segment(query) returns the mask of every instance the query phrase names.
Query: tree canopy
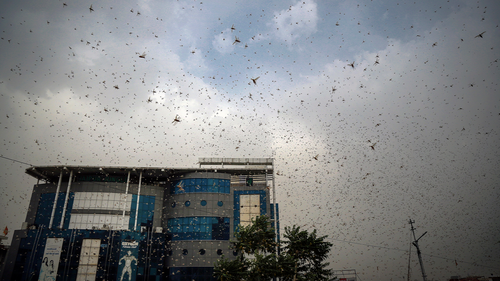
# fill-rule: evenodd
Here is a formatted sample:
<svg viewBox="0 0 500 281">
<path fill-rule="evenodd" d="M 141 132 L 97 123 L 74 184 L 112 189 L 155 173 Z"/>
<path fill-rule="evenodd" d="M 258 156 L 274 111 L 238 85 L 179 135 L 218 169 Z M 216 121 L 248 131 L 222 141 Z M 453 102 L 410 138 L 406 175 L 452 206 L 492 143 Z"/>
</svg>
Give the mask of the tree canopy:
<svg viewBox="0 0 500 281">
<path fill-rule="evenodd" d="M 235 235 L 236 240 L 232 242 L 233 248 L 239 253 L 235 261 L 222 257 L 214 266 L 214 276 L 219 280 L 227 281 L 238 280 L 266 280 L 279 277 L 283 280 L 334 280 L 332 270 L 326 267 L 330 264 L 325 261 L 331 249 L 332 243 L 325 241 L 327 236 L 318 237 L 315 229 L 312 233 L 302 230 L 298 226 L 286 227 L 284 236 L 286 240 L 281 243 L 277 243 L 274 229 L 270 225 L 268 216 L 261 216 L 253 220 L 251 225 L 241 227 Z"/>
</svg>

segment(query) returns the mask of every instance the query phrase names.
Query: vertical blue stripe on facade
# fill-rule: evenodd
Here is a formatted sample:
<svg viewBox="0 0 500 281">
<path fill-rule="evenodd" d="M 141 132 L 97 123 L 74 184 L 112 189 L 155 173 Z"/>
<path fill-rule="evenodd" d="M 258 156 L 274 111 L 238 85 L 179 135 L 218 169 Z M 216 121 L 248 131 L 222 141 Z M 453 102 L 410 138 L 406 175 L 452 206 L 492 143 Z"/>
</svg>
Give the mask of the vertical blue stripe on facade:
<svg viewBox="0 0 500 281">
<path fill-rule="evenodd" d="M 142 225 L 150 228 L 153 226 L 153 222 L 155 201 L 155 196 L 148 196 L 142 195 L 140 196 L 138 217 L 136 231 L 140 231 Z M 137 207 L 137 195 L 132 195 L 130 212 L 129 229 L 134 230 L 135 219 Z"/>
<path fill-rule="evenodd" d="M 276 216 L 275 216 L 274 212 L 275 212 L 274 204 L 270 204 L 270 208 L 271 208 L 270 212 L 270 216 L 271 220 L 274 220 L 276 218 L 277 222 L 276 226 L 274 221 L 271 221 L 271 227 L 276 229 L 277 231 L 277 241 L 280 242 L 280 232 L 279 213 L 279 205 L 280 204 L 276 203 Z"/>
<path fill-rule="evenodd" d="M 38 226 L 48 227 L 50 222 L 50 215 L 52 211 L 55 195 L 55 193 L 45 193 L 41 195 L 35 219 L 35 225 Z M 58 196 L 52 227 L 54 228 L 58 228 L 61 221 L 64 204 L 66 193 L 61 192 Z M 68 199 L 68 203 L 64 221 L 63 226 L 64 229 L 68 229 L 70 220 L 71 212 L 73 204 L 74 197 L 74 193 L 70 192 Z"/>
</svg>

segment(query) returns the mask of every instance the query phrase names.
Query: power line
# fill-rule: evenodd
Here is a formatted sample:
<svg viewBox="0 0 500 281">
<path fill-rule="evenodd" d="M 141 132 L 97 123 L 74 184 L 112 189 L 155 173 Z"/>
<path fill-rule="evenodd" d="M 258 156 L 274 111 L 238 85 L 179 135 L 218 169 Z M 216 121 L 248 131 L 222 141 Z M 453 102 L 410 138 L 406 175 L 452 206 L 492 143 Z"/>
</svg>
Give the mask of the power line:
<svg viewBox="0 0 500 281">
<path fill-rule="evenodd" d="M 344 240 L 341 240 L 327 237 L 327 239 L 333 240 L 336 241 L 349 243 L 354 244 L 366 246 L 378 248 L 388 249 L 391 250 L 395 250 L 400 251 L 407 252 L 407 250 L 397 249 L 399 248 L 393 248 L 382 246 L 373 245 L 361 243 Z"/>
<path fill-rule="evenodd" d="M 398 251 L 404 252 L 408 252 L 408 250 L 398 249 L 400 248 L 394 248 L 382 246 L 368 244 L 355 242 L 344 240 L 336 239 L 328 237 L 327 238 L 327 239 L 335 241 L 349 243 L 353 244 L 366 246 L 370 247 L 379 248 Z M 488 266 L 479 264 L 475 262 L 469 262 L 455 259 L 438 256 L 430 254 L 426 254 L 422 253 L 422 255 L 429 256 L 429 257 L 442 259 L 450 261 L 463 263 L 481 267 L 488 268 L 496 269 L 497 267 Z"/>
<path fill-rule="evenodd" d="M 8 159 L 9 160 L 20 163 L 25 165 L 32 166 L 34 165 L 27 163 L 20 161 L 10 158 L 6 157 L 2 155 L 0 155 L 0 158 Z"/>
</svg>

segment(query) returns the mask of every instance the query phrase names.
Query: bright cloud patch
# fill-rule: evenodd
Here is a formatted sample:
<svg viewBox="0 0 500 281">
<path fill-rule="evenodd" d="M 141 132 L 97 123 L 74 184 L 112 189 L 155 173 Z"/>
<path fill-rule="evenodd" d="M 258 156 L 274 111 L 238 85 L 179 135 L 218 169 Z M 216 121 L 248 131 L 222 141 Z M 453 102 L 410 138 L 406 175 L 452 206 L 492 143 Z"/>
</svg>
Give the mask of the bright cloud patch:
<svg viewBox="0 0 500 281">
<path fill-rule="evenodd" d="M 234 48 L 234 39 L 231 34 L 230 30 L 229 28 L 225 30 L 220 34 L 213 37 L 215 37 L 212 43 L 215 49 L 221 53 L 227 53 L 231 52 Z"/>
<path fill-rule="evenodd" d="M 306 36 L 317 31 L 317 22 L 318 18 L 317 11 L 317 4 L 312 1 L 303 2 L 301 1 L 287 9 L 279 12 L 275 12 L 274 20 L 273 24 L 276 29 L 275 33 L 278 38 L 285 41 L 290 42 L 301 36 Z"/>
</svg>

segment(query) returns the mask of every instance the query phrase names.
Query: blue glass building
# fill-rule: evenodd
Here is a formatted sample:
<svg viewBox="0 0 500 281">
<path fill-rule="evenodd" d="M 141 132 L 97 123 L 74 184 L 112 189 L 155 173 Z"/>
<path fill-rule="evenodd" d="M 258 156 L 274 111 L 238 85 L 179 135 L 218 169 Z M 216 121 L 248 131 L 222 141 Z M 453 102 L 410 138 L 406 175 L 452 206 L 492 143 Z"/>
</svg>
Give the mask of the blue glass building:
<svg viewBox="0 0 500 281">
<path fill-rule="evenodd" d="M 213 265 L 220 257 L 235 258 L 237 254 L 231 247 L 230 242 L 239 225 L 248 225 L 255 216 L 268 215 L 279 234 L 278 205 L 274 201 L 273 158 L 200 158 L 200 166 L 195 168 L 156 168 L 65 166 L 50 166 L 30 167 L 25 172 L 39 181 L 34 187 L 23 229 L 16 230 L 1 276 L 3 280 L 213 280 Z"/>
</svg>

